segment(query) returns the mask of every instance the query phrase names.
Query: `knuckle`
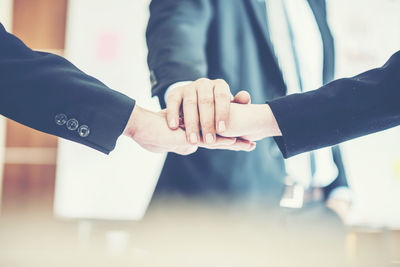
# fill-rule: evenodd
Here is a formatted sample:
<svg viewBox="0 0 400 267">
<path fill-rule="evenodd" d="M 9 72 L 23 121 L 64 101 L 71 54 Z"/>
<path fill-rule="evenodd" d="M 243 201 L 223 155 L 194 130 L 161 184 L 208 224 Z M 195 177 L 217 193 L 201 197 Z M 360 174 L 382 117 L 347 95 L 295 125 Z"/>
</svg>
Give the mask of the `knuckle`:
<svg viewBox="0 0 400 267">
<path fill-rule="evenodd" d="M 202 117 L 204 118 L 200 118 L 201 128 L 204 129 L 213 129 L 214 127 L 214 118 L 212 117 Z"/>
<path fill-rule="evenodd" d="M 209 122 L 210 121 L 206 121 L 202 123 L 201 126 L 203 127 L 201 127 L 203 132 L 213 132 L 214 130 L 213 123 Z"/>
<path fill-rule="evenodd" d="M 219 123 L 221 121 L 227 121 L 229 117 L 228 112 L 222 111 L 218 111 L 216 114 L 216 122 Z"/>
<path fill-rule="evenodd" d="M 178 96 L 169 94 L 167 97 L 167 104 L 176 104 L 178 103 L 180 98 Z"/>
<path fill-rule="evenodd" d="M 214 93 L 216 98 L 225 100 L 229 101 L 230 99 L 230 94 L 225 90 L 216 90 Z"/>
<path fill-rule="evenodd" d="M 198 83 L 206 83 L 210 81 L 208 78 L 200 78 L 195 81 Z"/>
<path fill-rule="evenodd" d="M 184 87 L 183 92 L 184 96 L 189 95 L 194 95 L 196 93 L 196 89 L 195 88 L 191 86 L 186 86 L 188 87 Z"/>
<path fill-rule="evenodd" d="M 229 87 L 228 83 L 224 80 L 222 79 L 217 79 L 213 81 L 215 82 L 214 83 L 219 86 L 224 87 Z"/>
<path fill-rule="evenodd" d="M 167 98 L 171 96 L 171 97 L 175 97 L 177 98 L 181 95 L 183 88 L 179 87 L 177 87 L 172 89 L 171 89 L 168 94 Z"/>
<path fill-rule="evenodd" d="M 199 104 L 202 105 L 213 105 L 214 101 L 214 99 L 212 97 L 208 96 L 206 97 L 200 97 L 199 100 Z"/>
<path fill-rule="evenodd" d="M 185 97 L 183 101 L 184 105 L 197 105 L 197 101 L 196 97 Z"/>
<path fill-rule="evenodd" d="M 200 87 L 210 87 L 212 86 L 212 82 L 209 79 L 205 78 L 201 78 L 197 80 L 196 81 L 197 85 Z"/>
<path fill-rule="evenodd" d="M 192 122 L 190 123 L 186 126 L 185 125 L 186 129 L 187 140 L 191 140 L 191 135 L 189 134 L 193 133 L 197 133 L 198 131 L 198 130 L 195 125 L 196 125 L 196 124 Z"/>
<path fill-rule="evenodd" d="M 192 132 L 194 128 L 195 129 L 196 129 L 196 125 L 198 125 L 197 120 L 198 119 L 194 116 L 187 116 L 185 119 L 185 126 L 187 135 L 189 135 L 189 132 Z"/>
</svg>

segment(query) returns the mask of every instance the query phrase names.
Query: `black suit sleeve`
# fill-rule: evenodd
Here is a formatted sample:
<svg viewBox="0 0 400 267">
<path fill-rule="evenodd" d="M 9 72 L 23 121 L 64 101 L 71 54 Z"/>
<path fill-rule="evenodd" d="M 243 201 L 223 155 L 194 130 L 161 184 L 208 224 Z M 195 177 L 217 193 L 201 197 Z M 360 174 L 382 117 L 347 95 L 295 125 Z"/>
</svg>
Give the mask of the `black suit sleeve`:
<svg viewBox="0 0 400 267">
<path fill-rule="evenodd" d="M 165 92 L 169 85 L 179 81 L 190 81 L 207 76 L 206 45 L 207 33 L 212 14 L 212 10 L 210 6 L 209 0 L 152 0 L 150 7 L 150 17 L 146 34 L 149 53 L 148 56 L 148 64 L 151 72 L 152 96 L 158 96 L 163 107 L 164 105 L 163 101 Z"/>
<path fill-rule="evenodd" d="M 117 138 L 122 134 L 136 101 L 122 94 L 110 89 L 102 83 L 94 78 L 85 74 L 65 59 L 53 54 L 33 51 L 26 46 L 19 39 L 5 31 L 4 27 L 0 23 L 0 114 L 25 125 L 46 133 L 55 135 L 89 146 L 102 152 L 107 153 L 114 149 Z M 66 119 L 62 120 L 57 125 L 55 117 L 60 114 L 65 115 Z M 67 128 L 67 120 L 76 119 L 71 123 Z"/>
<path fill-rule="evenodd" d="M 301 153 L 336 144 L 351 139 L 390 128 L 400 124 L 400 51 L 393 55 L 383 67 L 370 70 L 354 77 L 336 80 L 316 90 L 301 94 L 295 94 L 277 99 L 268 103 L 273 111 L 283 135 L 275 139 L 285 158 Z"/>
</svg>

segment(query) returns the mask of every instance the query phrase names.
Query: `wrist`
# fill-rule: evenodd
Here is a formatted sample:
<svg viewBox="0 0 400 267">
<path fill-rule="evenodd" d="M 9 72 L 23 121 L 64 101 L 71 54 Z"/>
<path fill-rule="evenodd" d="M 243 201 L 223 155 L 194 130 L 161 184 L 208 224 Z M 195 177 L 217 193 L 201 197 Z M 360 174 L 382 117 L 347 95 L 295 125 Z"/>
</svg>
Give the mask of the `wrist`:
<svg viewBox="0 0 400 267">
<path fill-rule="evenodd" d="M 279 127 L 271 110 L 268 105 L 262 104 L 243 104 L 231 103 L 229 121 L 227 128 L 221 135 L 228 137 L 236 137 L 240 136 L 244 137 L 249 140 L 254 141 L 260 140 L 268 137 L 281 135 Z"/>
<path fill-rule="evenodd" d="M 264 112 L 265 114 L 265 118 L 264 129 L 267 136 L 282 136 L 282 132 L 281 131 L 274 115 L 269 105 L 267 104 L 266 103 Z"/>
<path fill-rule="evenodd" d="M 129 118 L 125 128 L 123 132 L 123 135 L 125 135 L 133 139 L 139 128 L 138 126 L 145 110 L 138 105 L 136 104 Z"/>
</svg>

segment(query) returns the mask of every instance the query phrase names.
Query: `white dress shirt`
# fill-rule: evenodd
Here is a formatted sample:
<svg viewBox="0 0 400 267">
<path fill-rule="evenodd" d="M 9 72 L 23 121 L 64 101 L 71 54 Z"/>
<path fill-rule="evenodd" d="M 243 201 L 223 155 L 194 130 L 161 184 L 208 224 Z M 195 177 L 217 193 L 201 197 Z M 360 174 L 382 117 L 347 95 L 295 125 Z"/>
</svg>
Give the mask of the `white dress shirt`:
<svg viewBox="0 0 400 267">
<path fill-rule="evenodd" d="M 323 48 L 321 36 L 315 18 L 309 5 L 306 0 L 267 0 L 266 2 L 268 21 L 270 28 L 270 37 L 276 57 L 284 78 L 289 94 L 316 89 L 322 86 L 323 68 Z M 310 154 L 307 153 L 287 159 L 285 163 L 289 176 L 306 187 L 312 186 L 325 186 L 331 183 L 338 175 L 338 170 L 333 161 L 332 153 L 330 148 L 321 149 L 314 152 L 315 156 L 316 172 L 312 178 L 310 163 Z M 295 52 L 293 50 L 290 34 L 292 34 Z M 295 54 L 297 55 L 298 67 L 298 71 L 296 68 Z"/>
</svg>

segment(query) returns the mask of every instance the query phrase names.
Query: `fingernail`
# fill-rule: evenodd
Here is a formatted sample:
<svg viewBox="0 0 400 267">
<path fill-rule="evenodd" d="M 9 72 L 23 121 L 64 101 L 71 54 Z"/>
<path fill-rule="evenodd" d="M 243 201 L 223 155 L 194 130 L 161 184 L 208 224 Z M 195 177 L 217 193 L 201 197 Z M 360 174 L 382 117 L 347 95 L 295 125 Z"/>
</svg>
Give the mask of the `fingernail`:
<svg viewBox="0 0 400 267">
<path fill-rule="evenodd" d="M 193 142 L 193 144 L 197 143 L 197 135 L 195 133 L 191 133 L 190 136 L 190 140 L 192 144 Z"/>
<path fill-rule="evenodd" d="M 171 128 L 175 128 L 177 125 L 175 119 L 172 119 L 170 122 L 170 126 Z"/>
<path fill-rule="evenodd" d="M 206 143 L 210 144 L 213 143 L 213 139 L 214 139 L 212 134 L 211 133 L 207 133 L 209 134 L 206 134 Z"/>
<path fill-rule="evenodd" d="M 220 120 L 219 125 L 218 127 L 220 132 L 221 132 L 225 131 L 226 128 L 225 123 L 224 121 L 221 121 Z"/>
</svg>

